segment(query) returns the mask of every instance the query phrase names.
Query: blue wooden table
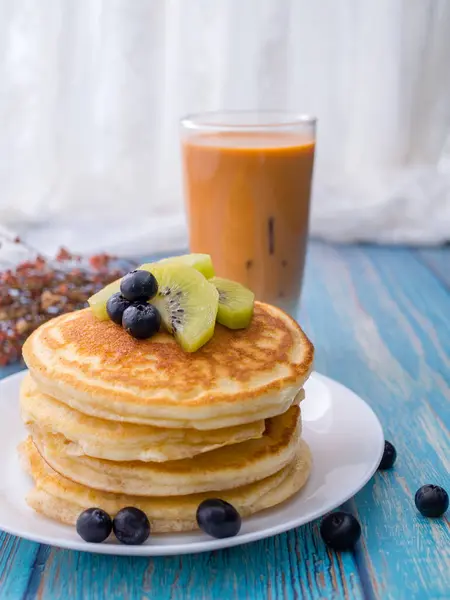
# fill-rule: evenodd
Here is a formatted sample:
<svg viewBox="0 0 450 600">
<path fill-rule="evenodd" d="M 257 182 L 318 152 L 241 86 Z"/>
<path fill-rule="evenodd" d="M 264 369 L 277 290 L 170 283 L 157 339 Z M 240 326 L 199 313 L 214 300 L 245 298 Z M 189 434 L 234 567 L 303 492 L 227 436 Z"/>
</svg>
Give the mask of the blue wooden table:
<svg viewBox="0 0 450 600">
<path fill-rule="evenodd" d="M 425 483 L 437 483 L 450 490 L 449 466 L 450 382 L 450 247 L 433 250 L 415 250 L 366 246 L 332 246 L 314 242 L 310 247 L 300 321 L 316 345 L 316 369 L 348 385 L 369 402 L 381 420 L 387 438 L 397 446 L 398 458 L 393 471 L 379 472 L 347 506 L 362 523 L 362 541 L 353 553 L 336 554 L 328 550 L 320 539 L 318 522 L 261 542 L 210 554 L 153 559 L 100 556 L 56 549 L 1 534 L 0 577 L 0 600 L 88 600 L 237 599 L 368 599 L 417 600 L 450 598 L 450 537 L 448 517 L 430 521 L 417 514 L 413 500 L 415 490 Z M 18 368 L 0 370 L 0 378 Z"/>
</svg>

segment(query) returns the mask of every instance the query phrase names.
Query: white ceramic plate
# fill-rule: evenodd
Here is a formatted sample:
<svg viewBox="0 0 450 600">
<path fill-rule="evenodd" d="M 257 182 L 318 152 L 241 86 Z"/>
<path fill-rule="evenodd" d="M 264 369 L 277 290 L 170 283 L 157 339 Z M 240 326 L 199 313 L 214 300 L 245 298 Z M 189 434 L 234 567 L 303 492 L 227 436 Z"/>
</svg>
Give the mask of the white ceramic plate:
<svg viewBox="0 0 450 600">
<path fill-rule="evenodd" d="M 87 543 L 77 536 L 75 528 L 59 524 L 36 513 L 28 507 L 24 499 L 27 492 L 32 486 L 30 478 L 21 470 L 16 450 L 18 443 L 27 436 L 19 414 L 19 386 L 25 372 L 21 372 L 0 381 L 0 506 L 0 529 L 30 540 L 69 549 L 119 555 L 168 555 L 201 552 L 243 544 L 278 534 L 309 522 L 337 507 L 358 492 L 370 479 L 378 467 L 384 449 L 384 437 L 380 423 L 370 407 L 360 398 L 346 387 L 326 377 L 314 373 L 306 384 L 306 398 L 302 404 L 303 436 L 310 446 L 313 457 L 313 469 L 307 485 L 291 499 L 278 506 L 244 520 L 241 531 L 236 537 L 220 540 L 213 539 L 202 533 L 163 534 L 151 536 L 145 544 L 140 546 L 121 545 L 114 541 L 98 544 Z"/>
</svg>

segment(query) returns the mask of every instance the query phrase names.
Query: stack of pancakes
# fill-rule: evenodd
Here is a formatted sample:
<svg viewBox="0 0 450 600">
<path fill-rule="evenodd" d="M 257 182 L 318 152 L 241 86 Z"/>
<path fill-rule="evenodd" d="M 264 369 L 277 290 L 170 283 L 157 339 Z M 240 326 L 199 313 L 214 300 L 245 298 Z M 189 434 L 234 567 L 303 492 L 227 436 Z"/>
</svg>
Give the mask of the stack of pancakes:
<svg viewBox="0 0 450 600">
<path fill-rule="evenodd" d="M 310 472 L 311 459 L 308 447 L 301 439 L 300 401 L 304 398 L 303 387 L 312 367 L 313 347 L 296 322 L 274 306 L 256 303 L 253 322 L 247 329 L 234 332 L 217 324 L 213 339 L 196 353 L 186 354 L 168 333 L 160 333 L 148 340 L 136 340 L 111 321 L 98 321 L 88 309 L 64 315 L 43 325 L 31 335 L 24 347 L 24 357 L 29 369 L 21 390 L 21 411 L 31 436 L 20 445 L 21 456 L 36 485 L 26 500 L 35 510 L 64 523 L 74 524 L 79 514 L 87 508 L 99 506 L 113 516 L 124 506 L 136 506 L 147 513 L 154 532 L 183 531 L 196 529 L 196 510 L 200 502 L 209 497 L 218 497 L 232 503 L 243 517 L 284 501 L 303 486 Z"/>
</svg>

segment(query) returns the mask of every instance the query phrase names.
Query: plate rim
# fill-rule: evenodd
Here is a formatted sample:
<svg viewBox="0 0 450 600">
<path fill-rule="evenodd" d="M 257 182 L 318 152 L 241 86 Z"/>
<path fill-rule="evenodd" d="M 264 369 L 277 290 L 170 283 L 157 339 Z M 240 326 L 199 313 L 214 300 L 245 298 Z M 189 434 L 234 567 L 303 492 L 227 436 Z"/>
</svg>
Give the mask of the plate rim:
<svg viewBox="0 0 450 600">
<path fill-rule="evenodd" d="M 325 513 L 320 508 L 304 517 L 299 517 L 258 530 L 223 539 L 209 539 L 177 545 L 158 545 L 146 544 L 138 546 L 129 546 L 117 544 L 95 544 L 83 541 L 66 539 L 55 536 L 50 539 L 37 534 L 22 532 L 18 533 L 17 529 L 9 528 L 7 524 L 2 523 L 2 517 L 0 513 L 0 530 L 12 535 L 26 540 L 59 548 L 84 552 L 120 556 L 171 556 L 201 553 L 238 546 L 258 541 L 278 535 L 309 523 L 334 510 L 356 495 L 370 480 L 377 470 L 384 450 L 384 435 L 381 423 L 372 407 L 354 391 L 338 381 L 313 370 L 310 377 L 323 382 L 327 387 L 331 386 L 353 397 L 353 400 L 363 404 L 368 411 L 382 443 L 370 469 L 352 490 L 347 492 L 330 504 Z M 24 369 L 0 379 L 0 390 L 7 383 L 13 383 L 16 379 L 20 381 L 29 370 Z M 276 511 L 276 506 L 270 509 Z"/>
</svg>

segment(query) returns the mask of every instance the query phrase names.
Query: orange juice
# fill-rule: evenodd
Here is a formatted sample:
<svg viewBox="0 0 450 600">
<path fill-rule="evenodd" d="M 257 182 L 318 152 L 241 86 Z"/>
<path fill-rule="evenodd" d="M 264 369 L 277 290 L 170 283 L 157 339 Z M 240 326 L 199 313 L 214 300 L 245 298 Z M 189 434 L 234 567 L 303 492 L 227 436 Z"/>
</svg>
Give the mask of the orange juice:
<svg viewBox="0 0 450 600">
<path fill-rule="evenodd" d="M 314 139 L 302 133 L 282 131 L 224 131 L 215 133 L 193 133 L 183 140 L 184 177 L 188 212 L 190 245 L 191 251 L 211 254 L 217 275 L 238 281 L 254 291 L 257 299 L 283 305 L 286 300 L 299 299 L 307 242 L 311 184 L 315 146 Z"/>
</svg>

